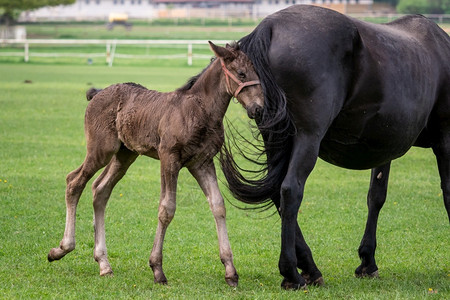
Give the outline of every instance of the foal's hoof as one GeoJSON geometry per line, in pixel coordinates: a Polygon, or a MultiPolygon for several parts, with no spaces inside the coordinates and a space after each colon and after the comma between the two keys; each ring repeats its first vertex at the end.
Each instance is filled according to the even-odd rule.
{"type": "Polygon", "coordinates": [[[48,254],[47,258],[49,262],[54,262],[52,261],[58,260],[65,256],[66,253],[61,249],[59,248],[52,248],[48,254]]]}
{"type": "Polygon", "coordinates": [[[162,285],[167,285],[168,283],[168,281],[164,274],[165,273],[160,272],[156,272],[155,274],[154,272],[154,282],[162,285]]]}
{"type": "Polygon", "coordinates": [[[225,277],[225,279],[228,285],[232,287],[237,287],[238,285],[238,281],[239,277],[237,273],[231,277],[225,277]]]}
{"type": "Polygon", "coordinates": [[[108,269],[110,270],[106,270],[100,271],[100,276],[105,277],[113,277],[114,274],[113,273],[112,269],[108,269]]]}
{"type": "Polygon", "coordinates": [[[307,288],[307,284],[305,283],[294,283],[290,282],[285,279],[284,278],[281,284],[281,287],[286,290],[297,290],[301,289],[305,290],[307,288]]]}
{"type": "Polygon", "coordinates": [[[155,277],[154,281],[155,283],[163,285],[167,285],[168,283],[167,279],[165,277],[162,279],[156,279],[155,277]]]}
{"type": "Polygon", "coordinates": [[[167,285],[168,282],[166,277],[162,269],[162,267],[161,263],[152,263],[150,258],[149,263],[149,265],[153,272],[154,278],[154,283],[157,283],[163,285],[167,285]]]}
{"type": "Polygon", "coordinates": [[[47,257],[47,258],[49,262],[53,262],[55,260],[52,256],[50,252],[47,257]]]}

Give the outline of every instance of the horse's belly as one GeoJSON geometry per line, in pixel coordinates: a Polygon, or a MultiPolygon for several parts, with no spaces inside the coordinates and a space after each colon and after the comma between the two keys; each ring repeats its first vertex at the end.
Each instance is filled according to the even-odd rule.
{"type": "Polygon", "coordinates": [[[346,144],[333,140],[323,140],[320,147],[319,157],[324,160],[334,165],[349,169],[370,169],[374,167],[382,165],[405,154],[411,146],[409,144],[403,148],[396,151],[389,151],[389,149],[381,147],[371,147],[363,142],[351,144],[346,144]]]}
{"type": "Polygon", "coordinates": [[[421,122],[413,121],[402,118],[384,118],[379,115],[372,117],[361,119],[353,117],[348,119],[346,117],[337,119],[327,132],[321,143],[319,155],[323,160],[338,166],[351,169],[367,169],[379,166],[403,155],[411,148],[422,129],[421,122]]]}

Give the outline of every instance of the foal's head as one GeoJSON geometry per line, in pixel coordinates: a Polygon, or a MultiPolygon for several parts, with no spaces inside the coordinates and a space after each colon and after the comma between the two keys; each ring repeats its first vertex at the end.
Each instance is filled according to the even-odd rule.
{"type": "Polygon", "coordinates": [[[249,59],[246,54],[239,50],[237,46],[233,47],[227,44],[226,48],[224,47],[217,46],[211,42],[209,42],[212,49],[216,56],[221,62],[228,93],[239,101],[247,111],[249,118],[256,118],[261,115],[264,102],[264,97],[262,88],[260,84],[259,79],[255,71],[252,63],[249,59]]]}

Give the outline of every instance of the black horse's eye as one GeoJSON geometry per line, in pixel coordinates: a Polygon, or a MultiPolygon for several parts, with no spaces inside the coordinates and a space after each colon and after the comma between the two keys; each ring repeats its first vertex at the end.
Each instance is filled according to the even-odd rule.
{"type": "Polygon", "coordinates": [[[239,69],[237,73],[238,73],[239,78],[244,79],[246,78],[246,74],[242,71],[240,70],[239,69]]]}

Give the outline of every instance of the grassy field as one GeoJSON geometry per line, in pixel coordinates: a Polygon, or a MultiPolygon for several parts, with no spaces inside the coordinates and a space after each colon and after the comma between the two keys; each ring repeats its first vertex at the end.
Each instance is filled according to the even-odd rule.
{"type": "Polygon", "coordinates": [[[28,38],[32,38],[85,39],[215,39],[219,36],[224,39],[238,39],[251,31],[257,24],[248,24],[230,27],[222,25],[214,26],[210,24],[203,26],[185,25],[187,26],[176,26],[172,24],[135,24],[130,31],[122,26],[117,26],[112,30],[108,30],[104,24],[85,24],[81,23],[69,24],[64,23],[58,24],[47,23],[47,24],[26,24],[28,38]]]}
{"type": "MultiPolygon", "coordinates": [[[[39,39],[151,39],[179,39],[190,40],[194,39],[209,40],[226,40],[231,42],[239,39],[252,31],[256,24],[237,22],[237,26],[228,26],[221,23],[205,24],[208,26],[196,25],[182,26],[158,22],[153,23],[136,23],[131,30],[126,30],[122,25],[108,31],[104,23],[63,23],[25,24],[28,38],[39,39]]],[[[94,65],[102,66],[106,64],[106,50],[104,45],[41,45],[31,44],[30,49],[30,62],[44,64],[67,64],[86,65],[88,61],[94,65]],[[40,55],[44,53],[48,55],[53,54],[65,55],[69,54],[71,56],[47,57],[39,57],[34,54],[40,55]],[[102,55],[101,58],[95,55],[102,55]]],[[[140,46],[118,45],[115,52],[124,55],[138,55],[138,58],[123,58],[115,57],[113,66],[146,66],[159,65],[184,67],[187,63],[187,45],[144,45],[140,46]],[[157,55],[185,55],[181,58],[160,60],[148,57],[157,55]]],[[[13,52],[19,56],[0,56],[0,62],[9,63],[18,63],[24,61],[24,45],[1,45],[0,53],[13,52]]],[[[196,58],[195,55],[212,55],[207,42],[203,45],[193,45],[194,58],[193,62],[194,66],[200,67],[205,65],[208,60],[196,58]]]]}
{"type": "MultiPolygon", "coordinates": [[[[131,168],[127,175],[114,190],[107,208],[106,226],[109,257],[115,273],[114,277],[102,278],[98,275],[98,266],[93,259],[92,200],[89,185],[80,201],[77,216],[77,248],[61,261],[48,263],[46,257],[49,249],[58,245],[64,231],[65,209],[64,196],[65,176],[82,162],[85,152],[83,129],[84,110],[86,106],[85,92],[90,86],[103,87],[118,82],[136,81],[152,89],[167,91],[177,88],[207,65],[191,67],[158,65],[151,67],[119,67],[0,63],[0,299],[26,298],[85,299],[89,298],[178,299],[295,299],[299,298],[330,299],[450,299],[450,229],[441,194],[435,161],[430,150],[416,149],[393,163],[388,200],[380,216],[377,259],[381,278],[371,280],[354,278],[353,273],[359,261],[356,251],[364,229],[366,213],[365,198],[369,177],[369,171],[350,171],[337,168],[320,161],[309,179],[299,217],[299,221],[326,283],[325,287],[311,287],[306,291],[289,292],[280,289],[281,278],[277,268],[280,245],[280,222],[278,216],[237,209],[228,203],[228,229],[240,281],[238,288],[229,288],[223,279],[224,271],[219,258],[213,218],[202,193],[187,171],[181,172],[178,189],[177,212],[166,237],[164,256],[165,270],[169,280],[169,286],[154,285],[148,260],[157,223],[157,210],[159,195],[159,162],[141,157],[131,168]]],[[[231,104],[227,117],[241,129],[247,126],[245,111],[238,104],[231,104]]],[[[222,186],[222,191],[232,204],[238,204],[222,186]]]]}
{"type": "MultiPolygon", "coordinates": [[[[39,23],[23,24],[27,30],[27,37],[35,39],[134,39],[182,39],[221,40],[234,41],[238,40],[252,31],[256,25],[256,22],[235,21],[233,26],[226,25],[226,21],[215,20],[207,20],[208,24],[202,24],[200,20],[191,20],[188,24],[181,20],[178,25],[174,25],[172,21],[168,22],[156,21],[151,23],[141,22],[135,23],[131,31],[120,26],[108,31],[104,23],[39,23]]],[[[42,45],[30,44],[30,63],[47,64],[65,64],[85,65],[89,63],[98,66],[104,66],[106,62],[106,50],[104,45],[42,45]],[[56,54],[64,56],[52,57],[51,54],[56,54]],[[43,55],[51,55],[47,57],[40,57],[43,55]]],[[[138,56],[134,58],[125,58],[115,57],[113,66],[148,66],[159,65],[183,67],[187,64],[187,45],[181,45],[147,45],[139,46],[119,45],[116,49],[117,54],[138,56]],[[150,57],[160,55],[181,55],[181,58],[160,60],[150,57]]],[[[24,45],[0,45],[0,63],[18,63],[24,61],[24,45]],[[2,56],[5,52],[9,53],[13,52],[17,56],[2,56]]],[[[202,58],[196,58],[195,55],[207,55],[211,53],[206,42],[204,45],[193,45],[194,58],[193,62],[195,67],[200,67],[206,65],[206,60],[202,58]]],[[[450,24],[439,24],[443,29],[450,33],[450,24]]],[[[369,19],[375,22],[388,21],[380,19],[369,19]]]]}

